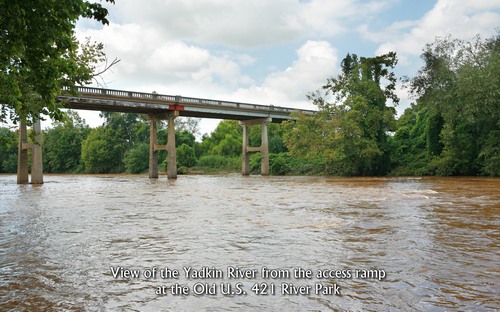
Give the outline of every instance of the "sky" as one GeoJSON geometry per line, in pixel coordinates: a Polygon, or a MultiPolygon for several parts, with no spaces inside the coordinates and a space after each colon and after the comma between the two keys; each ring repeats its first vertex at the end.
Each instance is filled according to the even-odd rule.
{"type": "MultiPolygon", "coordinates": [[[[104,44],[108,59],[117,58],[121,61],[102,77],[100,84],[105,88],[197,97],[308,109],[315,109],[305,95],[320,88],[327,78],[340,74],[340,62],[347,53],[370,57],[393,51],[397,53],[399,62],[395,70],[398,77],[415,75],[423,63],[419,57],[425,44],[433,42],[436,37],[452,36],[461,39],[469,40],[479,33],[483,39],[492,36],[500,26],[500,0],[258,0],[116,0],[115,5],[108,4],[110,25],[104,26],[92,20],[82,20],[77,23],[76,35],[82,42],[87,37],[104,44]]],[[[96,112],[78,111],[91,127],[96,127],[103,123],[96,112]]],[[[200,125],[201,134],[213,132],[219,120],[202,119],[200,125]]],[[[401,88],[397,91],[402,101],[397,108],[399,114],[411,103],[406,90],[401,88]]]]}

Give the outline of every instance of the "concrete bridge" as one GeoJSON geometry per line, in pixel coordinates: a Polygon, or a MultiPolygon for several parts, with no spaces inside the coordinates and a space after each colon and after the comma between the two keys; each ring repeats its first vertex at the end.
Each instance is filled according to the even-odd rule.
{"type": "MultiPolygon", "coordinates": [[[[179,116],[239,120],[243,130],[242,161],[242,175],[249,175],[249,152],[262,152],[261,175],[269,175],[269,161],[267,124],[271,122],[279,123],[292,118],[290,114],[294,112],[301,112],[307,114],[315,114],[310,110],[300,110],[276,106],[224,101],[200,98],[184,97],[177,95],[164,95],[160,94],[86,87],[77,87],[78,96],[64,93],[58,96],[66,108],[77,109],[147,114],[150,121],[150,143],[149,178],[158,178],[158,150],[166,150],[168,154],[167,175],[168,179],[175,179],[177,175],[175,137],[175,118],[179,116]],[[254,147],[249,145],[248,134],[248,128],[254,125],[262,125],[262,135],[261,146],[254,147]],[[168,136],[167,145],[157,145],[157,124],[158,120],[168,120],[168,136]]],[[[40,121],[36,121],[33,126],[38,144],[28,144],[26,125],[20,123],[20,133],[18,161],[17,184],[28,183],[28,149],[32,149],[31,184],[43,184],[43,175],[40,121]]]]}

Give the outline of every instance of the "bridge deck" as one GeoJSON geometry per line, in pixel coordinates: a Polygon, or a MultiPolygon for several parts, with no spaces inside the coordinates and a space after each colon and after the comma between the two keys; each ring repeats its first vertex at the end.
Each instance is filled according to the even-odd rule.
{"type": "Polygon", "coordinates": [[[197,98],[158,94],[154,93],[148,93],[87,87],[78,87],[78,96],[65,94],[57,97],[64,101],[67,108],[88,110],[109,111],[129,112],[147,114],[151,114],[164,113],[170,111],[178,111],[180,116],[223,119],[244,120],[259,118],[272,118],[273,122],[278,122],[291,119],[290,114],[295,111],[302,112],[306,114],[314,114],[313,110],[301,110],[270,105],[265,105],[197,98]]]}

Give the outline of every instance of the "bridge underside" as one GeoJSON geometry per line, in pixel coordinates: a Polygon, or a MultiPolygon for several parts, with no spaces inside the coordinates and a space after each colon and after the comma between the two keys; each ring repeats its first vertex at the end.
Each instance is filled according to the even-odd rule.
{"type": "MultiPolygon", "coordinates": [[[[134,101],[119,99],[105,99],[81,97],[60,96],[59,98],[65,101],[64,107],[72,109],[90,110],[116,112],[147,114],[166,114],[172,111],[178,111],[178,116],[187,117],[239,120],[250,120],[258,118],[272,118],[272,122],[277,123],[290,119],[290,111],[283,111],[281,107],[263,106],[266,109],[246,109],[236,105],[240,103],[234,103],[234,109],[230,107],[224,106],[196,104],[180,104],[174,102],[170,104],[163,101],[134,101]]],[[[260,108],[260,105],[254,105],[255,107],[260,108]]]]}

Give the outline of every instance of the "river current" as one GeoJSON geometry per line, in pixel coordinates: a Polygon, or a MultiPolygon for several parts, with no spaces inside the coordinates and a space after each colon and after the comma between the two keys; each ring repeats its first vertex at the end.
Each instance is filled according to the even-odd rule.
{"type": "Polygon", "coordinates": [[[107,311],[338,311],[497,311],[500,304],[500,179],[476,178],[358,178],[241,176],[236,174],[218,176],[188,175],[171,182],[164,177],[152,181],[143,175],[46,175],[42,186],[17,185],[14,175],[0,175],[0,310],[107,311]]]}

